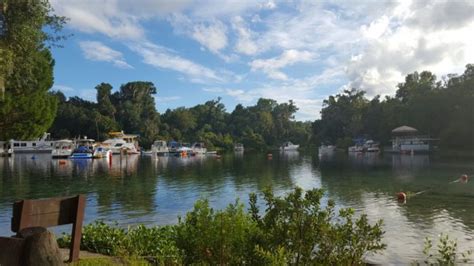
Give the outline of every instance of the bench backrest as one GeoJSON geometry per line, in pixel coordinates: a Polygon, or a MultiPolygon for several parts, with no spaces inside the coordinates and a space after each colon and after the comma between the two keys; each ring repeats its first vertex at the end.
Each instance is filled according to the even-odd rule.
{"type": "Polygon", "coordinates": [[[32,200],[24,200],[18,201],[13,204],[13,214],[11,226],[11,230],[17,233],[24,228],[33,227],[48,227],[67,224],[73,224],[70,254],[70,261],[74,261],[78,259],[80,245],[82,225],[84,216],[85,202],[85,195],[79,195],[74,197],[56,198],[32,200]]]}

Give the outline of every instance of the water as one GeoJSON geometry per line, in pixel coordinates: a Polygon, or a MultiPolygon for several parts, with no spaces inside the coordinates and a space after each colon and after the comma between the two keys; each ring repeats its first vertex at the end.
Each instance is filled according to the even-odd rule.
{"type": "Polygon", "coordinates": [[[131,156],[126,158],[114,157],[111,162],[104,160],[53,160],[47,155],[36,155],[34,160],[31,155],[17,155],[12,158],[0,158],[0,235],[10,235],[11,206],[15,199],[53,197],[83,193],[87,195],[85,223],[98,219],[117,222],[122,226],[144,223],[148,225],[176,223],[178,215],[183,215],[190,210],[197,199],[205,197],[209,199],[213,207],[222,208],[239,198],[246,203],[250,192],[260,192],[269,185],[280,195],[297,186],[307,189],[315,187],[326,189],[327,198],[335,199],[338,207],[352,207],[359,213],[367,213],[371,222],[383,218],[385,232],[384,241],[388,246],[384,252],[368,258],[373,262],[400,264],[423,259],[422,250],[425,237],[436,237],[441,233],[446,233],[458,241],[459,250],[474,249],[474,214],[472,207],[474,203],[474,180],[467,183],[449,183],[465,173],[472,175],[474,171],[474,160],[449,160],[423,155],[392,155],[378,156],[374,154],[349,156],[341,155],[331,158],[320,158],[315,154],[292,153],[274,154],[272,161],[264,154],[228,154],[219,159],[211,157],[176,158],[131,156]],[[425,192],[409,199],[406,204],[398,204],[394,194],[399,191],[425,192]]]}

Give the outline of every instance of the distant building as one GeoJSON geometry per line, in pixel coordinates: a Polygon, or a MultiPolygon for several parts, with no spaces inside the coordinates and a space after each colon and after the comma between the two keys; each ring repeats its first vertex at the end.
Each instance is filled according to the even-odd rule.
{"type": "Polygon", "coordinates": [[[405,125],[396,128],[392,130],[392,148],[393,152],[408,153],[426,153],[430,152],[432,148],[430,142],[434,140],[424,135],[420,135],[417,129],[405,125]]]}

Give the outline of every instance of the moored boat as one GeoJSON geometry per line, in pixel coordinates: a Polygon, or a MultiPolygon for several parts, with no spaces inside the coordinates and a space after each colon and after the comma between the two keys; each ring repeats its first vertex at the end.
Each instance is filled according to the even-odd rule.
{"type": "Polygon", "coordinates": [[[70,157],[72,159],[92,159],[93,157],[95,140],[93,139],[89,139],[85,136],[84,138],[75,140],[76,146],[70,157]]]}
{"type": "Polygon", "coordinates": [[[283,151],[294,151],[298,150],[299,146],[300,145],[296,145],[289,141],[286,142],[282,144],[284,145],[280,146],[280,150],[283,151]]]}
{"type": "Polygon", "coordinates": [[[94,147],[93,158],[110,158],[112,155],[112,151],[108,148],[106,146],[99,144],[100,145],[96,145],[95,149],[94,147]]]}
{"type": "Polygon", "coordinates": [[[191,147],[192,150],[194,155],[202,155],[206,154],[207,150],[204,143],[200,142],[196,142],[198,143],[194,143],[191,147]]]}
{"type": "Polygon", "coordinates": [[[237,152],[243,152],[244,150],[244,145],[241,143],[238,143],[234,144],[234,151],[237,152]]]}
{"type": "Polygon", "coordinates": [[[59,140],[54,142],[54,148],[52,151],[52,157],[55,158],[67,158],[71,156],[73,152],[74,148],[74,143],[72,140],[64,139],[63,140],[59,140]]]}
{"type": "Polygon", "coordinates": [[[159,156],[163,156],[169,153],[169,149],[167,145],[167,142],[163,140],[157,140],[156,142],[155,140],[151,147],[151,151],[155,154],[159,156]]]}
{"type": "Polygon", "coordinates": [[[8,141],[10,142],[9,144],[11,148],[11,153],[52,153],[53,148],[54,144],[54,141],[50,140],[50,133],[44,133],[42,137],[32,141],[12,140],[8,141]]]}
{"type": "Polygon", "coordinates": [[[106,140],[102,143],[105,145],[111,150],[113,154],[118,154],[122,153],[131,154],[140,154],[137,140],[138,136],[139,135],[126,134],[122,131],[120,132],[110,132],[109,134],[112,138],[106,140]]]}
{"type": "Polygon", "coordinates": [[[318,154],[319,156],[330,155],[334,154],[336,150],[336,146],[332,145],[321,145],[318,149],[318,154]]]}

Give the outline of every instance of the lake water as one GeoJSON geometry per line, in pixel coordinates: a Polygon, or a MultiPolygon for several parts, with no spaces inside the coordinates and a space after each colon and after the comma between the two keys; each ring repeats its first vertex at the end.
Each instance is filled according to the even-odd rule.
{"type": "Polygon", "coordinates": [[[209,199],[213,207],[222,208],[239,198],[246,203],[250,192],[260,192],[270,185],[280,195],[296,186],[308,189],[316,187],[326,189],[327,198],[333,198],[339,207],[352,207],[359,213],[367,213],[371,222],[384,219],[384,241],[388,246],[384,253],[369,257],[371,261],[385,263],[406,263],[422,259],[424,237],[436,237],[441,233],[446,233],[458,241],[459,250],[474,249],[474,180],[466,183],[449,183],[466,173],[472,178],[474,167],[474,159],[446,159],[424,155],[386,155],[366,154],[350,156],[342,154],[329,158],[319,158],[315,153],[305,154],[295,152],[281,154],[275,153],[271,161],[265,154],[228,154],[219,159],[212,157],[175,158],[130,156],[122,159],[116,155],[111,162],[104,160],[52,160],[49,155],[17,155],[11,158],[0,158],[0,235],[11,235],[10,229],[11,207],[15,199],[53,197],[83,193],[87,195],[86,223],[99,219],[118,222],[122,226],[144,223],[148,225],[176,223],[178,215],[183,215],[192,208],[195,201],[204,197],[209,199]],[[408,199],[406,204],[399,204],[394,195],[400,191],[418,192],[426,190],[426,192],[408,199]]]}

